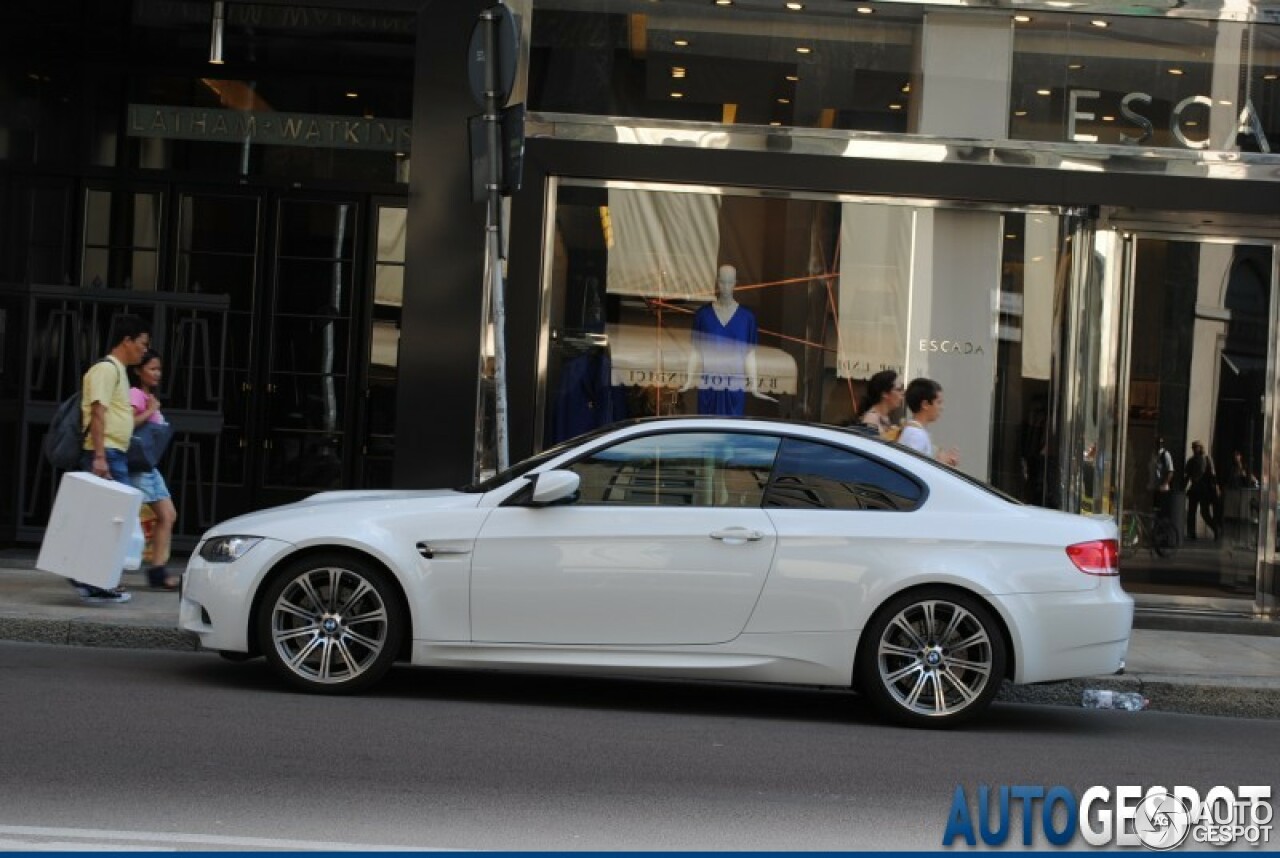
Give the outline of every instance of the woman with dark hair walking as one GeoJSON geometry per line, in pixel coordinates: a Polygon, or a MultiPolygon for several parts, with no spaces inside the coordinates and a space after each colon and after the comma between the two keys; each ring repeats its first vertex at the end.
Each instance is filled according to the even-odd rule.
{"type": "MultiPolygon", "coordinates": [[[[130,483],[143,494],[143,502],[149,505],[155,516],[151,538],[151,564],[146,570],[149,585],[154,589],[173,591],[178,589],[179,581],[178,576],[169,572],[166,565],[169,559],[172,534],[177,515],[166,483],[158,468],[153,467],[147,470],[130,470],[130,483]]],[[[134,411],[134,429],[147,422],[166,423],[160,409],[161,405],[156,395],[163,368],[160,354],[148,349],[138,365],[130,370],[136,383],[130,390],[129,395],[134,411]]]]}
{"type": "Polygon", "coordinates": [[[884,440],[897,440],[901,427],[892,416],[902,408],[904,397],[904,389],[898,372],[894,370],[883,370],[872,375],[868,382],[864,406],[859,422],[862,426],[874,429],[884,440]]]}

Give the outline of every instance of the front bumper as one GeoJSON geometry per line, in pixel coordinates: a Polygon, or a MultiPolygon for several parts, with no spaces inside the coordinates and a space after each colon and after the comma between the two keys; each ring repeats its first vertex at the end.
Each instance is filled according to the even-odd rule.
{"type": "Polygon", "coordinates": [[[210,563],[201,557],[198,550],[192,554],[184,573],[179,605],[178,628],[195,633],[203,649],[234,652],[249,652],[250,628],[253,598],[266,574],[282,559],[294,550],[293,544],[265,538],[237,560],[229,563],[210,563]]]}

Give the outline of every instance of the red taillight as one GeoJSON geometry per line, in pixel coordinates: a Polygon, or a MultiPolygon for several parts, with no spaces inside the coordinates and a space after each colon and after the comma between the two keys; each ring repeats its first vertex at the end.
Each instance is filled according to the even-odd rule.
{"type": "Polygon", "coordinates": [[[1118,540],[1108,539],[1074,544],[1066,548],[1066,553],[1074,565],[1081,571],[1089,575],[1104,576],[1114,576],[1119,574],[1118,563],[1118,540]]]}

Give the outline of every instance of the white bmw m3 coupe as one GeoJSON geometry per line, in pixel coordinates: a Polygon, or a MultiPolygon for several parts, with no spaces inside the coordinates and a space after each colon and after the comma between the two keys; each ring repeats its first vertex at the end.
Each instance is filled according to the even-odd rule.
{"type": "Polygon", "coordinates": [[[314,692],[354,692],[379,680],[397,660],[416,665],[750,681],[853,688],[889,719],[916,726],[950,726],[975,716],[989,705],[1001,682],[1038,683],[1114,672],[1123,666],[1134,607],[1117,578],[1117,531],[1113,521],[1026,506],[895,444],[837,428],[767,420],[695,417],[635,421],[572,440],[480,483],[454,490],[329,492],[224,522],[205,533],[184,574],[179,623],[209,648],[233,657],[259,654],[292,687],[314,692]]]}

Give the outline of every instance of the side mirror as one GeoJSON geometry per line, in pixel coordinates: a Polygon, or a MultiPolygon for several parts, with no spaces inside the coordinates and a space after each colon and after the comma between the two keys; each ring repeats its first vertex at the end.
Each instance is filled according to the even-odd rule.
{"type": "Polygon", "coordinates": [[[547,506],[562,503],[572,503],[577,497],[581,479],[577,473],[565,470],[551,470],[535,475],[530,505],[535,506],[547,506]]]}

